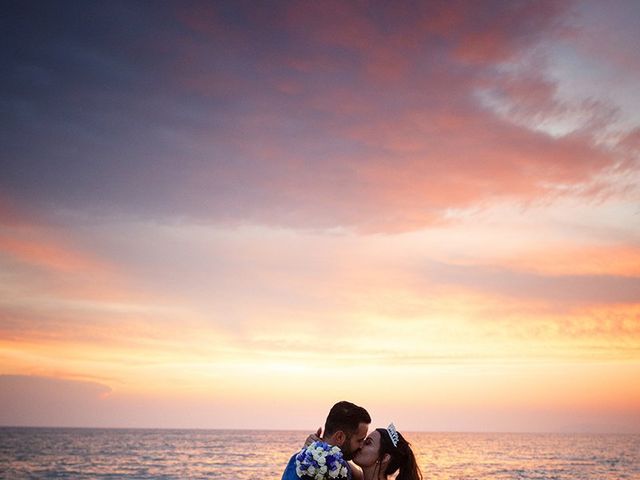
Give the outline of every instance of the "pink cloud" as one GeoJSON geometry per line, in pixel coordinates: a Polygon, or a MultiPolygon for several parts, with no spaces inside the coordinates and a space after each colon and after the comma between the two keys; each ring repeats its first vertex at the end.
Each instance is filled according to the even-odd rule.
{"type": "Polygon", "coordinates": [[[448,30],[445,34],[456,39],[455,56],[465,62],[481,64],[498,63],[512,59],[545,36],[556,35],[566,30],[561,21],[562,17],[567,11],[570,4],[566,2],[563,4],[551,1],[523,2],[506,4],[499,2],[489,4],[477,2],[471,5],[464,2],[454,3],[454,8],[466,12],[457,28],[448,30]]]}
{"type": "MultiPolygon", "coordinates": [[[[435,3],[414,11],[373,11],[354,3],[292,4],[284,17],[252,15],[257,32],[233,33],[223,38],[233,46],[254,42],[273,27],[282,28],[294,46],[289,48],[257,50],[251,61],[271,82],[251,87],[237,73],[215,72],[208,84],[215,89],[221,81],[245,92],[244,98],[258,108],[228,116],[225,126],[215,134],[215,144],[228,146],[246,162],[222,166],[215,164],[179,188],[201,193],[207,181],[233,183],[248,196],[227,198],[231,215],[251,221],[301,226],[345,226],[367,231],[409,230],[440,221],[446,209],[468,207],[503,197],[525,202],[558,194],[555,185],[574,185],[586,182],[618,161],[618,154],[596,147],[589,132],[584,131],[562,138],[555,138],[505,119],[481,105],[476,94],[490,88],[508,100],[513,115],[539,120],[565,112],[568,107],[555,99],[555,83],[532,69],[514,74],[496,73],[496,66],[515,59],[550,35],[568,34],[561,21],[566,9],[555,2],[527,2],[516,5],[435,3]],[[296,124],[296,133],[289,136],[290,122],[296,124]]],[[[212,33],[220,33],[217,16],[209,28],[212,33]]],[[[185,76],[184,83],[195,86],[198,77],[185,76]]],[[[186,24],[199,33],[206,26],[186,24]]],[[[593,105],[595,116],[603,108],[593,105]]]]}
{"type": "Polygon", "coordinates": [[[573,29],[577,37],[574,46],[586,55],[612,67],[622,75],[630,74],[637,76],[640,71],[640,59],[636,46],[640,39],[636,19],[640,12],[637,2],[633,0],[622,0],[617,4],[615,9],[610,9],[599,1],[588,0],[581,3],[577,9],[575,21],[580,24],[573,29]]]}
{"type": "MultiPolygon", "coordinates": [[[[132,123],[143,130],[127,138],[103,141],[107,148],[81,150],[68,165],[68,175],[57,176],[46,189],[31,188],[29,197],[51,205],[116,214],[158,218],[183,218],[222,224],[262,224],[301,228],[343,228],[369,232],[393,232],[417,229],[444,221],[447,212],[506,200],[524,203],[556,198],[563,191],[573,191],[619,163],[625,152],[597,144],[597,134],[612,121],[610,105],[600,102],[585,103],[576,113],[589,119],[587,127],[560,138],[536,130],[536,123],[567,113],[572,108],[556,98],[556,82],[544,74],[545,43],[576,33],[566,27],[569,8],[553,2],[488,2],[430,2],[419,6],[322,2],[229,8],[218,4],[183,4],[170,8],[174,20],[152,46],[144,43],[162,67],[140,75],[153,78],[155,96],[117,97],[122,104],[139,101],[132,123]],[[508,111],[498,112],[483,102],[483,95],[490,95],[508,111]],[[86,170],[85,158],[95,158],[103,176],[86,170]],[[92,188],[104,175],[115,180],[92,188]]],[[[597,190],[582,190],[586,201],[598,196],[597,190]]],[[[638,169],[636,160],[627,168],[638,169]]]]}

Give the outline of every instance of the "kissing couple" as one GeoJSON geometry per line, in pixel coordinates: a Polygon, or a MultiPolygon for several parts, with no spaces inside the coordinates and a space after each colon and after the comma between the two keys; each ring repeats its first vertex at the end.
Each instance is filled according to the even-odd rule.
{"type": "Polygon", "coordinates": [[[309,436],[302,450],[292,456],[282,476],[282,480],[387,480],[391,478],[398,480],[422,480],[422,475],[410,445],[392,424],[385,428],[377,428],[367,435],[372,418],[364,408],[346,401],[340,401],[333,406],[329,412],[324,427],[324,431],[318,430],[317,435],[313,434],[309,436]]]}

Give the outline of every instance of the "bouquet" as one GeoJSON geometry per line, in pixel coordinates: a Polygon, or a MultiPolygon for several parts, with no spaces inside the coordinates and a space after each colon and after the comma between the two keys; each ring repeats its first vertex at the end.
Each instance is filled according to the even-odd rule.
{"type": "Polygon", "coordinates": [[[347,463],[344,459],[340,448],[336,446],[331,446],[326,443],[317,440],[307,447],[302,449],[296,457],[296,473],[301,479],[310,480],[320,480],[348,478],[348,470],[347,463]]]}

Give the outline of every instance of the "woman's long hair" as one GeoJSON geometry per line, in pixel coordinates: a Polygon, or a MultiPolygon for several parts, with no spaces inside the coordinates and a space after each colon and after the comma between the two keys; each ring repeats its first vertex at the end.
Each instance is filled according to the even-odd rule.
{"type": "Polygon", "coordinates": [[[418,466],[413,452],[410,445],[398,431],[398,441],[397,446],[394,446],[387,429],[381,428],[377,429],[380,435],[380,441],[379,460],[381,464],[385,454],[390,454],[390,460],[384,472],[385,476],[393,474],[399,470],[396,480],[422,480],[422,474],[418,466]]]}

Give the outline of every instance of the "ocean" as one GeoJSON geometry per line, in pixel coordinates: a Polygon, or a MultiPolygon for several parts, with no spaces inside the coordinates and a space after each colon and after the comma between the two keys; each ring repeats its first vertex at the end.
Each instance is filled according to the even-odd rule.
{"type": "MultiPolygon", "coordinates": [[[[2,427],[0,431],[0,479],[197,479],[262,480],[279,479],[290,456],[299,449],[306,436],[305,432],[291,431],[109,429],[32,428],[2,427]]],[[[425,479],[454,480],[525,480],[640,480],[640,435],[461,433],[408,433],[404,435],[413,445],[425,479]]]]}

